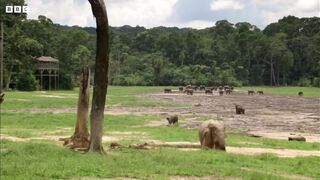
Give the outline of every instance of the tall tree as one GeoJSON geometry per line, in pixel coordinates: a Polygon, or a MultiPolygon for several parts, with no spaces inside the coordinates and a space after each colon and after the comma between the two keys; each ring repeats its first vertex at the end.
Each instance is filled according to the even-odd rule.
{"type": "Polygon", "coordinates": [[[90,140],[90,144],[89,151],[105,153],[102,144],[102,140],[104,120],[104,112],[105,104],[108,82],[109,55],[109,38],[108,29],[109,27],[107,13],[104,1],[102,0],[89,0],[92,10],[93,14],[96,19],[97,44],[95,66],[94,84],[93,91],[93,95],[90,121],[91,129],[90,140]]]}

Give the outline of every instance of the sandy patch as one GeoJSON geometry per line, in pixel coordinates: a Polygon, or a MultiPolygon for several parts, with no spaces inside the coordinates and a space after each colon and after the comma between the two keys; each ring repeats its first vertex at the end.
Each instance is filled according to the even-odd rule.
{"type": "Polygon", "coordinates": [[[16,142],[27,142],[31,140],[30,138],[21,138],[12,136],[4,135],[6,134],[2,134],[1,133],[0,138],[1,141],[6,140],[16,142]]]}
{"type": "Polygon", "coordinates": [[[54,95],[36,95],[34,96],[41,97],[54,98],[66,98],[66,97],[54,95]]]}
{"type": "MultiPolygon", "coordinates": [[[[250,155],[250,156],[257,155],[268,154],[272,154],[279,157],[294,158],[294,157],[315,156],[320,156],[320,151],[312,150],[305,150],[285,149],[278,149],[266,148],[246,147],[232,147],[228,146],[227,148],[226,146],[226,152],[229,153],[235,154],[250,155]]],[[[198,143],[186,142],[147,142],[151,144],[152,144],[153,147],[175,147],[183,151],[196,151],[201,150],[200,148],[200,144],[198,143]]]]}
{"type": "MultiPolygon", "coordinates": [[[[320,151],[311,151],[303,150],[283,149],[279,149],[263,148],[259,148],[239,147],[233,147],[227,146],[226,149],[227,153],[236,154],[246,155],[253,156],[265,154],[272,154],[278,157],[287,158],[303,157],[308,156],[320,156],[320,151]]],[[[198,151],[202,149],[197,148],[179,148],[179,150],[186,151],[198,151]]]]}
{"type": "Polygon", "coordinates": [[[144,125],[144,126],[149,127],[155,127],[164,126],[168,125],[168,121],[163,120],[161,121],[157,120],[159,121],[152,121],[148,122],[145,124],[144,125]]]}
{"type": "MultiPolygon", "coordinates": [[[[273,154],[279,157],[287,157],[291,158],[303,156],[320,156],[320,151],[295,150],[293,149],[282,149],[260,148],[238,147],[226,147],[228,153],[247,155],[259,155],[268,153],[273,154]]],[[[135,139],[142,140],[146,139],[146,138],[144,133],[126,132],[120,132],[114,131],[116,132],[110,132],[109,135],[103,136],[102,140],[104,143],[109,142],[117,142],[124,139],[135,139]]],[[[147,143],[156,144],[161,144],[162,147],[169,146],[167,147],[174,146],[178,146],[180,150],[185,151],[194,151],[201,150],[199,147],[199,143],[183,142],[168,142],[150,141],[147,143]],[[186,148],[185,145],[189,146],[194,148],[186,148]]],[[[65,136],[47,136],[28,138],[20,138],[3,134],[0,135],[0,140],[5,140],[17,142],[27,142],[33,140],[51,140],[59,142],[59,138],[65,138],[65,136]]],[[[61,144],[63,143],[58,143],[61,144]]]]}
{"type": "Polygon", "coordinates": [[[320,151],[312,151],[302,150],[284,149],[280,149],[262,148],[258,148],[240,147],[227,147],[227,152],[230,153],[236,154],[251,155],[258,155],[265,154],[270,153],[268,154],[273,154],[279,157],[287,157],[291,158],[305,156],[320,156],[320,151]]]}
{"type": "Polygon", "coordinates": [[[289,132],[284,132],[266,131],[249,131],[248,134],[251,135],[260,136],[266,138],[274,139],[287,140],[289,136],[301,136],[305,137],[307,142],[312,142],[310,143],[316,142],[320,143],[320,134],[301,133],[289,132]]]}
{"type": "Polygon", "coordinates": [[[32,100],[26,99],[11,99],[14,100],[24,102],[32,102],[32,100]]]}
{"type": "Polygon", "coordinates": [[[174,176],[169,178],[171,179],[169,180],[238,180],[241,178],[227,177],[222,177],[210,176],[202,177],[186,176],[174,176]]]}

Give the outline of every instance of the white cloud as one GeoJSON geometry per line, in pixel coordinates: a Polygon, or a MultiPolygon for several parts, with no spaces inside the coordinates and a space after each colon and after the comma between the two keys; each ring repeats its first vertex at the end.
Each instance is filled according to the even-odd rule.
{"type": "Polygon", "coordinates": [[[169,18],[172,13],[173,7],[178,0],[159,0],[155,1],[149,0],[108,0],[109,4],[108,9],[110,24],[114,26],[120,26],[125,24],[135,26],[137,25],[149,27],[164,25],[166,22],[167,18],[169,18]]]}
{"type": "Polygon", "coordinates": [[[91,21],[92,22],[94,22],[93,16],[92,16],[90,4],[88,2],[80,3],[76,3],[76,0],[53,0],[55,1],[49,0],[28,0],[26,1],[29,7],[29,11],[28,16],[29,19],[36,19],[40,15],[44,15],[49,18],[53,20],[54,23],[59,23],[65,25],[77,25],[81,26],[92,25],[91,21]]]}
{"type": "Polygon", "coordinates": [[[307,12],[314,11],[318,11],[319,13],[320,9],[319,10],[320,6],[320,1],[318,0],[298,0],[298,3],[297,1],[294,8],[300,11],[307,12]]]}
{"type": "Polygon", "coordinates": [[[232,9],[233,10],[239,10],[244,8],[245,6],[245,5],[238,1],[234,0],[214,0],[211,4],[211,9],[215,11],[222,10],[232,9]]]}
{"type": "Polygon", "coordinates": [[[194,20],[196,21],[191,21],[181,25],[181,27],[189,27],[197,29],[204,29],[209,27],[213,27],[215,24],[215,22],[211,21],[206,21],[198,20],[194,20]]]}
{"type": "MultiPolygon", "coordinates": [[[[137,25],[149,27],[158,26],[166,23],[167,18],[172,14],[173,7],[177,0],[163,0],[159,1],[143,0],[106,0],[106,4],[109,18],[110,25],[115,26],[130,25],[135,26],[137,25]]],[[[90,5],[86,0],[82,0],[80,4],[78,0],[27,0],[28,6],[29,4],[30,13],[28,14],[28,18],[33,19],[37,19],[38,15],[44,15],[52,19],[56,23],[67,25],[94,26],[95,24],[94,18],[93,18],[90,5]]]]}
{"type": "MultiPolygon", "coordinates": [[[[238,19],[238,12],[241,12],[243,18],[254,24],[266,25],[272,22],[275,22],[284,16],[293,15],[299,17],[307,17],[320,16],[320,0],[212,0],[210,5],[212,12],[202,19],[194,16],[194,20],[187,22],[172,22],[170,18],[173,13],[174,8],[178,1],[186,1],[184,0],[105,0],[107,7],[109,17],[110,25],[115,26],[129,25],[134,26],[138,25],[147,27],[164,26],[190,27],[199,29],[212,26],[214,22],[209,22],[208,19],[217,20],[221,19],[214,19],[217,13],[222,20],[225,17],[234,17],[234,19],[238,19]],[[228,10],[238,10],[236,13],[228,10]],[[243,11],[249,11],[244,13],[243,11]]],[[[44,15],[52,19],[54,23],[58,23],[64,25],[95,26],[95,21],[92,14],[90,5],[87,0],[25,0],[29,7],[28,19],[37,19],[38,15],[44,15]]],[[[198,8],[196,7],[184,7],[185,12],[192,8],[198,8]]],[[[200,0],[196,3],[204,3],[200,0]]]]}
{"type": "Polygon", "coordinates": [[[167,23],[163,26],[170,27],[187,28],[200,29],[204,29],[209,27],[213,27],[215,24],[215,22],[213,21],[197,20],[192,20],[194,21],[183,22],[183,23],[181,22],[167,23]]]}
{"type": "Polygon", "coordinates": [[[289,1],[283,0],[271,0],[267,1],[257,0],[252,0],[252,2],[256,5],[258,9],[261,9],[261,16],[264,21],[265,24],[268,24],[274,22],[285,16],[292,15],[299,17],[309,17],[320,16],[320,1],[318,0],[293,0],[289,1]],[[270,8],[265,8],[265,6],[266,6],[270,8]],[[275,7],[273,9],[269,7],[275,7]]]}

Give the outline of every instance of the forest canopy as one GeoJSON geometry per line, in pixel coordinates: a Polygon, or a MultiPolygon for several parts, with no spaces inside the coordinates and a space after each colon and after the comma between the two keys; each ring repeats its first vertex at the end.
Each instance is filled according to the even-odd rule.
{"type": "MultiPolygon", "coordinates": [[[[110,61],[109,84],[114,85],[174,85],[174,86],[191,84],[202,85],[222,85],[227,84],[236,86],[257,85],[265,85],[280,86],[284,85],[305,86],[313,86],[320,87],[320,18],[316,17],[308,18],[299,18],[292,16],[287,16],[261,30],[256,26],[246,22],[241,22],[233,24],[225,20],[217,21],[214,27],[198,30],[188,28],[162,27],[150,28],[125,26],[119,27],[111,27],[110,36],[110,61]]],[[[5,61],[5,85],[9,82],[19,82],[19,73],[28,72],[28,76],[33,76],[30,72],[34,71],[34,57],[43,56],[51,56],[60,60],[60,88],[69,89],[77,85],[80,68],[80,56],[82,52],[86,52],[86,57],[89,62],[93,63],[96,43],[95,28],[75,26],[71,27],[54,24],[48,17],[39,16],[37,20],[28,20],[25,15],[11,15],[4,17],[5,39],[4,55],[5,61]]],[[[32,81],[36,78],[30,77],[32,81]]]]}

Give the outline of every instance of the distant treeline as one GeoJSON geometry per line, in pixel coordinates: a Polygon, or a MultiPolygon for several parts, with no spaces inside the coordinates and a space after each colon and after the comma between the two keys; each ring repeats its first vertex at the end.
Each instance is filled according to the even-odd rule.
{"type": "MultiPolygon", "coordinates": [[[[185,85],[190,84],[211,86],[228,84],[236,86],[247,85],[266,85],[279,86],[284,85],[315,86],[320,87],[320,18],[316,17],[310,18],[299,18],[292,16],[287,16],[275,23],[270,24],[263,30],[246,22],[232,24],[225,20],[218,21],[214,27],[201,30],[159,27],[150,29],[127,26],[112,28],[110,32],[111,37],[110,68],[110,85],[185,85]]],[[[12,82],[30,81],[22,84],[35,84],[33,74],[35,66],[33,58],[42,55],[55,57],[60,60],[60,88],[71,88],[77,84],[80,66],[83,61],[93,62],[96,44],[94,28],[83,28],[75,26],[71,27],[55,24],[48,18],[44,16],[39,16],[38,20],[26,20],[25,15],[11,15],[4,15],[5,33],[5,83],[12,82]]],[[[3,0],[0,5],[5,4],[7,0],[3,0]]],[[[14,0],[19,2],[24,4],[23,0],[14,0]]]]}
{"type": "Polygon", "coordinates": [[[233,24],[225,20],[218,21],[214,27],[201,30],[158,27],[153,29],[135,28],[127,26],[119,28],[113,28],[111,43],[111,60],[110,83],[117,85],[185,85],[189,84],[204,85],[223,85],[228,84],[237,86],[242,85],[269,85],[276,86],[287,85],[310,86],[320,86],[320,18],[300,18],[289,16],[269,25],[262,31],[255,26],[245,22],[233,24]]]}

